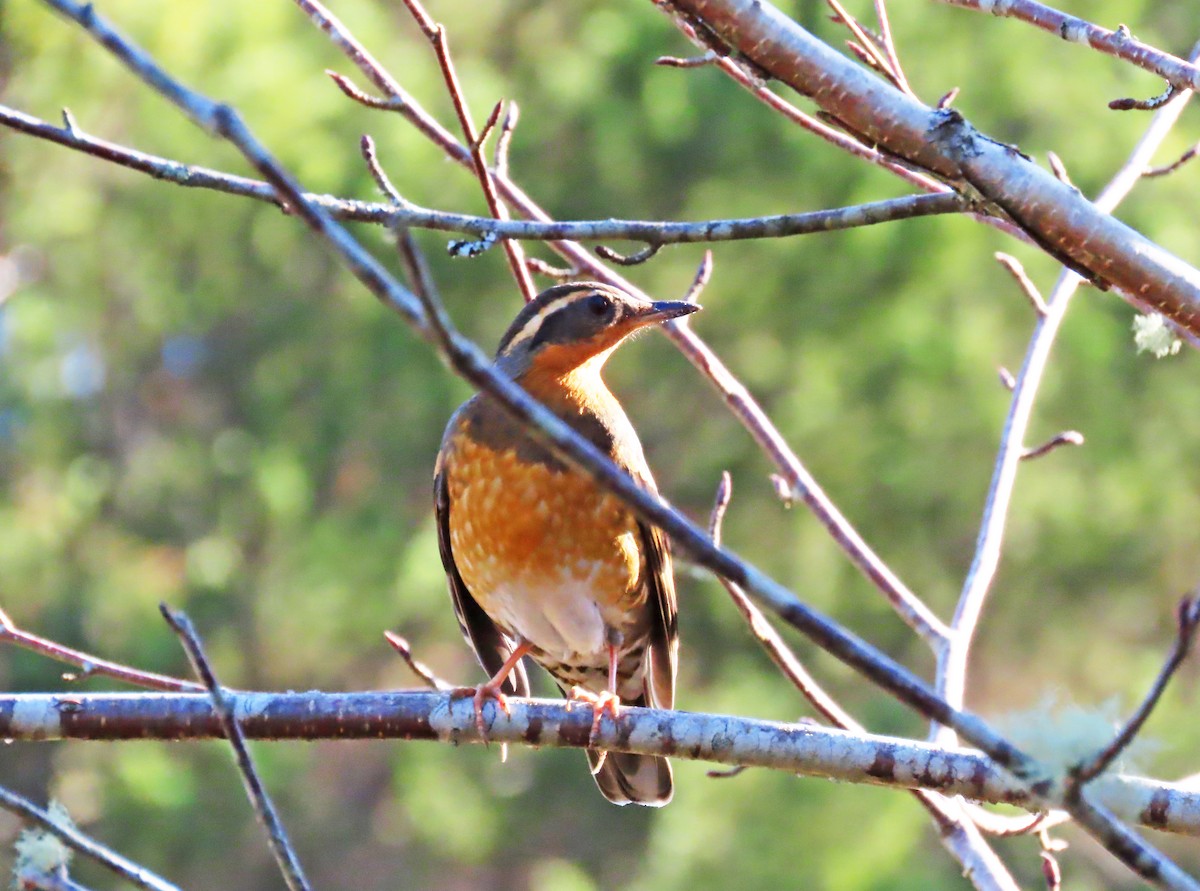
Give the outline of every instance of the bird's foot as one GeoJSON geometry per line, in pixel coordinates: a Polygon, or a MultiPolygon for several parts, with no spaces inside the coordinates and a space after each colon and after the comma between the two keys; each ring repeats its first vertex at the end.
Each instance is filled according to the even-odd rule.
{"type": "Polygon", "coordinates": [[[614,720],[619,718],[621,705],[619,697],[614,693],[607,691],[598,693],[576,686],[571,689],[571,699],[588,703],[593,708],[593,721],[589,736],[589,746],[593,748],[599,733],[600,724],[605,713],[609,713],[614,720]]]}
{"type": "Polygon", "coordinates": [[[494,700],[498,708],[504,711],[507,716],[512,714],[508,703],[507,696],[501,689],[504,680],[493,679],[475,687],[468,686],[456,688],[450,692],[451,698],[471,697],[473,700],[476,728],[486,744],[488,737],[483,716],[483,707],[488,699],[494,700]]]}

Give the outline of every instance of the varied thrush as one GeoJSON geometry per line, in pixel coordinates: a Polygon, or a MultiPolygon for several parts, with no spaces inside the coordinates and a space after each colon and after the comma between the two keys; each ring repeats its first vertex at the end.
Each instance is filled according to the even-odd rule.
{"type": "MultiPolygon", "coordinates": [[[[678,646],[677,609],[668,543],[662,532],[640,520],[625,504],[550,452],[484,393],[461,405],[446,428],[435,470],[435,499],[440,550],[460,628],[491,680],[468,691],[474,694],[477,722],[482,730],[482,705],[490,697],[507,710],[504,694],[529,695],[522,659],[527,655],[549,672],[565,696],[587,701],[594,710],[593,735],[605,710],[616,717],[621,703],[672,709],[678,646]]],[[[625,338],[648,325],[689,314],[700,307],[688,302],[649,302],[600,283],[584,282],[552,286],[523,307],[501,340],[493,367],[515,381],[651,491],[656,489],[638,438],[626,414],[600,376],[605,361],[625,338]]],[[[666,758],[586,750],[599,791],[611,802],[662,806],[672,797],[672,773],[666,758]]]]}

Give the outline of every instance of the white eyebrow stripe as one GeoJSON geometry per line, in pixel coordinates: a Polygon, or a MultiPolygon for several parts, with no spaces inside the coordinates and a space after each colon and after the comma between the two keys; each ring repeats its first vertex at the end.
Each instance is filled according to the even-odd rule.
{"type": "Polygon", "coordinates": [[[594,289],[581,287],[561,295],[543,307],[514,335],[503,345],[503,353],[508,353],[525,341],[531,338],[549,316],[562,309],[568,304],[575,302],[583,297],[594,293],[594,289]]]}
{"type": "Polygon", "coordinates": [[[543,321],[551,314],[562,308],[563,300],[556,300],[544,307],[527,322],[508,342],[505,346],[505,352],[511,351],[514,347],[531,338],[541,326],[543,321]]]}

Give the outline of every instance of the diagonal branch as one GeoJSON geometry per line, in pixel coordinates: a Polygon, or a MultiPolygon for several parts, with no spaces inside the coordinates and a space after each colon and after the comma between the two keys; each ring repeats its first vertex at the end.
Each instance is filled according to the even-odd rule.
{"type": "Polygon", "coordinates": [[[953,109],[932,109],[893,88],[819,40],[764,0],[674,0],[666,6],[703,23],[730,48],[744,54],[756,65],[804,95],[862,139],[950,183],[970,185],[996,212],[1005,214],[1050,255],[1102,285],[1118,288],[1127,299],[1142,301],[1193,333],[1200,333],[1200,271],[1116,219],[1009,146],[985,136],[953,109]]]}
{"type": "Polygon", "coordinates": [[[221,733],[232,748],[238,770],[256,815],[267,834],[268,845],[275,859],[285,883],[291,891],[312,891],[280,818],[258,772],[233,709],[230,692],[221,686],[215,675],[199,637],[190,620],[182,611],[173,610],[164,603],[160,605],[161,614],[179,638],[196,675],[201,678],[219,722],[221,733]]]}
{"type": "Polygon", "coordinates": [[[953,6],[987,12],[995,16],[1015,18],[1058,36],[1065,41],[1089,46],[1106,54],[1122,59],[1161,77],[1176,89],[1200,89],[1200,68],[1193,63],[1157,49],[1139,41],[1123,26],[1111,31],[1033,0],[939,0],[953,6]]]}
{"type": "MultiPolygon", "coordinates": [[[[945,637],[945,625],[871,548],[830,500],[750,393],[706,344],[687,326],[671,321],[664,330],[680,350],[716,389],[730,410],[779,470],[782,477],[827,529],[857,569],[880,590],[902,620],[933,645],[945,637]]],[[[471,162],[468,151],[418,105],[364,47],[318,0],[293,0],[297,5],[385,95],[392,107],[458,164],[468,166],[471,162]]],[[[647,300],[649,296],[599,261],[579,245],[569,240],[555,240],[548,245],[571,264],[573,269],[647,300]]],[[[550,216],[510,179],[497,176],[494,181],[507,202],[528,218],[550,223],[550,216]]],[[[885,166],[891,163],[880,153],[863,147],[863,151],[874,155],[885,166]]],[[[843,135],[829,130],[830,137],[855,143],[843,135]]]]}
{"type": "Polygon", "coordinates": [[[101,865],[131,884],[146,891],[180,891],[177,887],[136,863],[126,858],[82,832],[74,826],[57,819],[50,813],[4,787],[0,787],[0,807],[48,831],[74,850],[101,865]]]}

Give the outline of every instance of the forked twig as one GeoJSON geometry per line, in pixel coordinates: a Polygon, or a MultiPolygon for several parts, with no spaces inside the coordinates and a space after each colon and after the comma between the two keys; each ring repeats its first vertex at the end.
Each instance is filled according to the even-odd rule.
{"type": "MultiPolygon", "coordinates": [[[[483,152],[483,141],[498,117],[500,106],[496,105],[487,125],[482,132],[476,130],[458,79],[444,28],[430,17],[419,0],[404,0],[405,4],[419,24],[422,31],[433,47],[443,74],[444,81],[458,117],[475,172],[480,182],[489,210],[497,220],[508,219],[508,209],[499,197],[494,179],[483,152]]],[[[503,245],[514,278],[525,300],[531,301],[536,293],[525,262],[524,251],[518,242],[504,240],[503,245]]]]}

